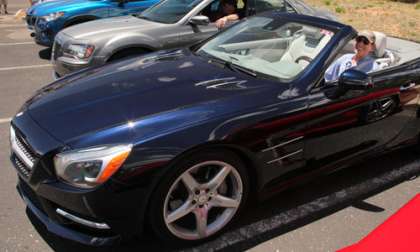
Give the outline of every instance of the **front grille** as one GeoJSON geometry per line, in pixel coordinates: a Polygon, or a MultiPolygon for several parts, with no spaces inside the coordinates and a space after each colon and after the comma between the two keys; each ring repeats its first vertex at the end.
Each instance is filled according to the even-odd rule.
{"type": "Polygon", "coordinates": [[[30,174],[31,170],[22,162],[19,159],[16,155],[13,155],[12,159],[14,163],[16,168],[19,172],[21,174],[26,178],[28,178],[30,174]]]}
{"type": "Polygon", "coordinates": [[[24,155],[30,160],[34,163],[37,161],[36,155],[22,137],[16,132],[16,142],[18,146],[24,155]]]}
{"type": "Polygon", "coordinates": [[[10,131],[11,137],[11,142],[13,154],[12,160],[15,164],[15,165],[19,172],[25,176],[25,177],[29,177],[30,174],[37,162],[39,157],[33,150],[27,142],[19,132],[12,126],[10,131]]]}

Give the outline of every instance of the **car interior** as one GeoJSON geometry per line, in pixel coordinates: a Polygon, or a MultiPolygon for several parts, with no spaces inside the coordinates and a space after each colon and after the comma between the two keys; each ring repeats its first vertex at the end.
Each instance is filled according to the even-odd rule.
{"type": "MultiPolygon", "coordinates": [[[[330,40],[334,33],[316,27],[294,23],[290,23],[277,30],[267,30],[263,32],[259,31],[258,34],[265,34],[259,39],[255,41],[255,38],[248,41],[228,43],[232,41],[230,41],[220,46],[224,52],[235,55],[234,57],[240,57],[245,66],[251,69],[254,69],[260,72],[275,76],[282,79],[289,79],[294,77],[307,67],[310,63],[320,52],[330,40]]],[[[252,33],[252,28],[243,33],[252,33]]]]}
{"type": "MultiPolygon", "coordinates": [[[[249,25],[243,29],[238,35],[228,39],[219,45],[216,49],[211,51],[220,57],[249,69],[277,78],[285,80],[289,80],[295,77],[307,67],[316,57],[328,43],[335,33],[318,27],[296,23],[288,23],[275,28],[276,24],[268,22],[265,26],[261,27],[249,25]]],[[[405,44],[410,43],[414,44],[410,48],[416,51],[416,56],[404,52],[397,44],[400,40],[395,38],[391,38],[391,44],[386,34],[379,32],[375,32],[376,42],[376,48],[373,53],[380,70],[401,64],[420,56],[420,49],[417,44],[405,40],[405,44]]],[[[340,52],[336,58],[348,53],[354,53],[354,40],[351,40],[340,52]]]]}
{"type": "MultiPolygon", "coordinates": [[[[221,9],[222,7],[220,3],[222,1],[218,0],[214,0],[216,1],[213,1],[207,6],[202,10],[200,14],[208,17],[211,23],[212,23],[216,22],[218,18],[220,18],[221,9]]],[[[237,4],[237,8],[238,12],[242,12],[245,13],[246,3],[247,3],[246,0],[238,0],[237,4]]]]}

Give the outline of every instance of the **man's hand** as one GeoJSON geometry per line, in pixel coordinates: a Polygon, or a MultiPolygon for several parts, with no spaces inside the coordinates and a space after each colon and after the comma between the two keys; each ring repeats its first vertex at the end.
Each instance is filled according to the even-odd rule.
{"type": "Polygon", "coordinates": [[[219,29],[222,29],[226,24],[228,22],[228,18],[227,17],[223,17],[223,18],[218,19],[215,24],[217,25],[215,26],[219,29]]]}

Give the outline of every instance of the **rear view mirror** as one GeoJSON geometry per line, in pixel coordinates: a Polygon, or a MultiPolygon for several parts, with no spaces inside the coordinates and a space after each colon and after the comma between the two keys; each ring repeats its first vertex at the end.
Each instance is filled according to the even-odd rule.
{"type": "Polygon", "coordinates": [[[358,70],[353,69],[349,69],[345,71],[344,71],[339,78],[338,82],[340,89],[345,90],[366,90],[374,86],[373,85],[373,84],[370,76],[366,73],[358,70]]]}
{"type": "Polygon", "coordinates": [[[197,15],[199,16],[195,16],[191,18],[190,17],[189,23],[193,25],[208,25],[210,22],[209,18],[207,16],[201,15],[197,15]]]}

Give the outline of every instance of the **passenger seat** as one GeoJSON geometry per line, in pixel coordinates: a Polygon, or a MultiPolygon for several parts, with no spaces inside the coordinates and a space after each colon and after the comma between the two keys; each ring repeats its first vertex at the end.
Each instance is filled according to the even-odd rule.
{"type": "Polygon", "coordinates": [[[392,66],[395,62],[396,64],[396,59],[393,53],[390,51],[386,49],[387,45],[387,38],[385,34],[380,32],[374,31],[375,37],[375,42],[376,48],[374,54],[374,55],[377,59],[375,61],[379,66],[379,70],[381,70],[387,67],[392,66]]]}

